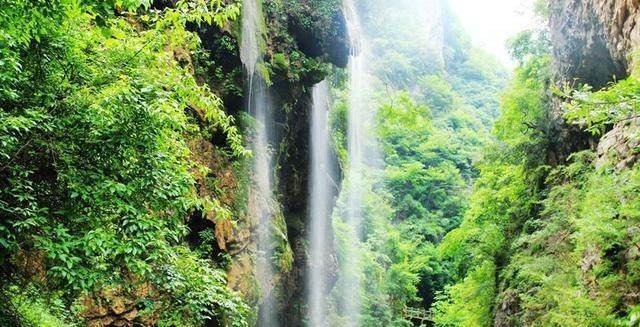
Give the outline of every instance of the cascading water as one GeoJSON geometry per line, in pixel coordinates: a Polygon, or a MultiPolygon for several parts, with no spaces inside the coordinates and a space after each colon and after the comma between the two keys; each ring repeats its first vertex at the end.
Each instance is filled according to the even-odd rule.
{"type": "Polygon", "coordinates": [[[333,203],[333,188],[331,182],[333,174],[331,158],[330,139],[328,117],[330,105],[328,83],[324,81],[314,86],[312,93],[313,106],[312,106],[310,139],[311,147],[310,170],[310,178],[309,230],[309,272],[307,282],[307,287],[309,311],[309,327],[316,327],[326,326],[328,308],[326,279],[328,274],[327,259],[330,255],[330,248],[333,238],[330,233],[332,229],[331,220],[331,215],[333,203]]]}
{"type": "Polygon", "coordinates": [[[258,253],[256,265],[256,272],[262,293],[262,299],[259,311],[258,327],[273,327],[278,326],[275,316],[274,297],[273,291],[274,283],[274,275],[272,263],[273,250],[273,235],[272,231],[273,219],[277,205],[273,197],[273,164],[270,144],[271,134],[273,124],[270,118],[270,111],[269,100],[265,85],[260,77],[254,76],[253,83],[251,113],[255,119],[257,124],[252,147],[254,156],[253,171],[252,177],[254,186],[251,197],[251,214],[258,219],[258,253]]]}
{"type": "Polygon", "coordinates": [[[349,104],[348,127],[347,133],[349,162],[347,175],[349,180],[348,197],[348,219],[355,228],[356,235],[359,239],[362,235],[362,185],[365,160],[365,151],[364,136],[368,123],[368,114],[366,106],[367,78],[365,62],[364,42],[361,32],[359,19],[353,0],[344,1],[345,13],[351,48],[348,69],[350,79],[349,92],[349,104]]]}
{"type": "Polygon", "coordinates": [[[367,105],[369,96],[369,78],[366,65],[366,54],[367,46],[361,30],[360,22],[354,0],[344,0],[343,5],[351,48],[348,69],[350,79],[349,90],[349,107],[347,135],[348,159],[347,177],[346,198],[346,211],[344,221],[347,225],[348,235],[345,239],[345,243],[340,266],[340,277],[341,297],[338,302],[345,326],[352,327],[360,326],[361,304],[361,278],[362,270],[360,256],[361,241],[363,236],[363,193],[367,189],[365,171],[369,154],[367,140],[367,135],[373,123],[371,113],[367,105]]]}
{"type": "Polygon", "coordinates": [[[278,325],[275,312],[273,294],[273,277],[272,258],[273,252],[272,237],[272,221],[277,207],[273,195],[273,162],[270,148],[273,132],[273,121],[268,90],[264,81],[260,75],[256,73],[256,67],[260,61],[260,42],[262,38],[262,32],[261,28],[263,20],[259,4],[256,0],[243,1],[242,20],[242,36],[240,52],[241,59],[246,70],[247,107],[249,112],[255,119],[255,133],[252,137],[251,144],[253,155],[253,171],[252,178],[253,186],[251,191],[249,207],[252,216],[258,222],[258,235],[256,273],[262,292],[262,303],[259,309],[258,327],[274,327],[278,325]]]}
{"type": "Polygon", "coordinates": [[[251,94],[251,89],[252,79],[255,72],[256,65],[260,59],[260,50],[259,41],[261,38],[262,15],[257,0],[248,0],[242,2],[242,34],[240,52],[241,60],[247,72],[247,80],[249,84],[249,91],[251,94]]]}

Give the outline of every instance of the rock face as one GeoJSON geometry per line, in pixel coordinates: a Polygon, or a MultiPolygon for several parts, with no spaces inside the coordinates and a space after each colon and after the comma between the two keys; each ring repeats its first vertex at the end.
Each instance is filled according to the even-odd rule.
{"type": "Polygon", "coordinates": [[[158,317],[158,309],[142,313],[138,309],[136,303],[140,298],[154,298],[159,296],[149,284],[142,284],[134,286],[132,291],[126,292],[121,289],[103,289],[92,296],[93,297],[86,296],[82,299],[82,303],[86,310],[84,314],[88,326],[93,327],[115,327],[152,326],[156,324],[158,317]]]}
{"type": "MultiPolygon", "coordinates": [[[[640,2],[633,0],[551,0],[549,5],[550,13],[549,25],[553,50],[555,77],[557,83],[589,84],[597,89],[605,86],[609,83],[627,77],[634,64],[633,52],[640,44],[640,2]]],[[[553,118],[550,139],[549,161],[551,165],[562,164],[571,153],[581,150],[596,148],[597,140],[575,127],[566,125],[562,117],[562,102],[558,99],[554,99],[551,110],[553,118]]]]}
{"type": "Polygon", "coordinates": [[[640,118],[631,119],[623,121],[615,125],[614,128],[602,137],[598,145],[597,151],[598,159],[596,163],[597,166],[602,166],[608,163],[613,163],[618,170],[627,169],[633,167],[640,158],[637,150],[640,146],[640,140],[637,139],[640,132],[640,118]]]}
{"type": "MultiPolygon", "coordinates": [[[[277,307],[280,326],[303,326],[305,292],[304,287],[307,271],[307,217],[309,161],[309,138],[311,95],[312,86],[326,78],[331,66],[346,67],[349,52],[345,23],[340,0],[262,0],[261,6],[266,28],[262,62],[257,68],[268,86],[275,117],[274,154],[276,173],[275,197],[280,203],[275,225],[279,236],[277,248],[286,249],[286,260],[279,259],[274,265],[273,289],[277,296],[277,307]]],[[[235,222],[234,226],[224,226],[214,219],[195,220],[190,229],[213,228],[216,236],[215,252],[227,254],[231,257],[228,268],[228,283],[231,288],[242,293],[247,301],[257,309],[261,302],[258,279],[255,275],[258,221],[250,212],[250,176],[251,162],[245,162],[234,170],[212,162],[208,165],[215,173],[217,181],[230,180],[234,183],[216,184],[221,191],[213,195],[222,201],[225,194],[234,194],[225,204],[232,204],[235,222]]],[[[205,66],[205,82],[221,96],[227,111],[242,121],[246,101],[243,94],[243,76],[238,48],[240,22],[222,31],[212,28],[202,28],[199,32],[204,48],[208,50],[210,66],[205,66]]],[[[201,160],[210,156],[210,145],[197,144],[194,148],[201,154],[201,160]]]]}
{"type": "Polygon", "coordinates": [[[322,81],[329,72],[329,64],[340,67],[347,65],[349,51],[344,18],[340,0],[325,0],[313,1],[285,0],[283,7],[275,1],[264,1],[263,5],[268,28],[266,56],[272,64],[272,79],[271,93],[276,113],[276,125],[282,127],[277,131],[278,149],[276,166],[280,167],[277,180],[277,191],[282,207],[286,229],[293,255],[293,264],[281,279],[279,305],[281,312],[281,326],[303,326],[305,294],[305,283],[308,263],[307,258],[307,220],[310,143],[309,136],[310,126],[311,92],[312,86],[322,81]],[[276,64],[279,54],[285,54],[285,65],[276,64]]]}
{"type": "MultiPolygon", "coordinates": [[[[638,62],[634,60],[633,53],[640,47],[640,0],[550,0],[550,29],[556,82],[564,83],[589,84],[596,89],[604,87],[608,84],[627,77],[638,62]]],[[[562,114],[563,105],[562,99],[554,98],[551,105],[550,123],[552,127],[549,148],[550,156],[548,161],[550,165],[563,164],[570,154],[585,149],[597,150],[597,167],[612,163],[618,171],[632,167],[640,159],[637,150],[640,145],[638,138],[640,131],[640,118],[633,118],[617,123],[599,139],[593,138],[575,126],[570,126],[565,123],[562,114]]],[[[516,317],[529,309],[520,307],[517,295],[504,290],[499,296],[494,319],[494,327],[510,327],[523,325],[516,317]]],[[[596,249],[589,249],[584,252],[580,267],[582,273],[589,271],[601,260],[596,249]]],[[[587,286],[596,281],[582,280],[587,286]]],[[[633,258],[637,258],[634,247],[633,258]]],[[[506,284],[512,281],[502,281],[506,284]]]]}
{"type": "Polygon", "coordinates": [[[605,1],[601,0],[594,3],[596,15],[603,21],[605,31],[605,38],[612,56],[614,59],[623,63],[629,68],[634,60],[631,56],[632,52],[640,43],[640,3],[635,0],[625,0],[605,1]]]}
{"type": "Polygon", "coordinates": [[[552,0],[550,6],[551,12],[550,23],[551,39],[553,46],[556,66],[560,79],[567,80],[578,79],[579,82],[586,83],[598,88],[613,80],[614,76],[619,79],[625,77],[631,68],[633,60],[632,53],[640,43],[640,3],[635,0],[552,0]]]}
{"type": "Polygon", "coordinates": [[[287,7],[286,13],[288,16],[287,23],[289,31],[294,38],[296,43],[301,51],[309,56],[316,57],[325,57],[333,64],[340,67],[346,67],[349,53],[346,29],[346,22],[341,10],[341,0],[304,1],[296,0],[287,0],[285,3],[287,7]]]}

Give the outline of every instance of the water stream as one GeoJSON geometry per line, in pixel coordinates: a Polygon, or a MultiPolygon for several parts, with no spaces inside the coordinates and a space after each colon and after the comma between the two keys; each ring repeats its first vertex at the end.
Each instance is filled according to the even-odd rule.
{"type": "Polygon", "coordinates": [[[368,132],[372,125],[371,113],[367,105],[369,96],[369,77],[367,71],[367,45],[361,30],[360,20],[354,0],[344,0],[343,4],[351,49],[348,67],[349,79],[349,102],[347,137],[348,165],[346,173],[347,183],[342,192],[346,192],[346,213],[345,222],[348,226],[348,231],[351,235],[347,236],[345,241],[352,243],[345,246],[339,272],[342,298],[338,301],[345,326],[350,327],[360,326],[361,300],[361,279],[362,271],[360,256],[361,241],[363,236],[363,198],[367,183],[365,173],[368,158],[370,154],[367,147],[367,138],[368,132]]]}
{"type": "MultiPolygon", "coordinates": [[[[273,113],[267,86],[256,69],[261,60],[260,43],[262,39],[263,18],[257,0],[243,1],[242,22],[241,58],[246,71],[247,110],[255,120],[254,132],[249,141],[253,154],[253,185],[250,196],[249,209],[258,226],[258,235],[256,265],[256,275],[262,292],[258,321],[258,327],[275,327],[280,325],[276,312],[273,290],[274,282],[274,273],[271,259],[273,255],[273,218],[277,208],[273,194],[273,175],[274,167],[271,142],[274,132],[273,113]]],[[[347,132],[349,161],[346,173],[346,204],[344,222],[348,225],[349,235],[346,239],[350,243],[342,255],[339,275],[342,298],[337,302],[346,327],[360,326],[361,297],[361,276],[360,251],[363,234],[363,193],[368,189],[366,171],[370,153],[368,136],[373,122],[372,114],[368,104],[370,83],[366,63],[366,44],[363,38],[354,0],[344,0],[343,5],[351,46],[348,70],[350,79],[349,88],[349,111],[347,132]]],[[[328,116],[330,104],[328,86],[325,81],[314,86],[310,136],[311,144],[309,202],[309,273],[307,277],[307,287],[309,315],[309,327],[327,327],[329,309],[327,277],[329,273],[328,263],[333,241],[331,219],[332,207],[331,166],[330,134],[328,124],[328,116]]]]}
{"type": "Polygon", "coordinates": [[[331,217],[333,202],[333,189],[332,185],[333,167],[328,120],[330,105],[329,90],[326,80],[314,86],[312,93],[312,101],[310,140],[311,148],[310,168],[309,213],[309,274],[307,280],[307,288],[309,311],[309,327],[315,327],[326,326],[328,307],[327,296],[328,292],[327,277],[329,273],[327,263],[331,255],[332,230],[331,217]]]}
{"type": "Polygon", "coordinates": [[[253,153],[252,188],[249,201],[249,208],[251,215],[257,223],[258,240],[257,244],[256,273],[261,290],[261,305],[259,309],[258,327],[274,327],[278,326],[274,305],[273,293],[274,277],[272,262],[273,251],[272,232],[273,218],[277,207],[273,195],[273,175],[274,168],[271,141],[273,137],[274,124],[271,103],[267,86],[261,76],[255,70],[261,59],[260,42],[262,38],[263,19],[258,0],[243,1],[242,12],[242,35],[240,53],[242,61],[246,71],[247,110],[255,120],[254,132],[249,142],[253,153]]]}

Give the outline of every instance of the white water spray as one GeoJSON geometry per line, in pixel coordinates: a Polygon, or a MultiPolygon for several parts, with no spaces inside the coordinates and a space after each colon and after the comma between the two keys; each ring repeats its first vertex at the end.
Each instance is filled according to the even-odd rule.
{"type": "Polygon", "coordinates": [[[255,72],[255,69],[260,59],[260,42],[262,35],[261,29],[263,18],[257,0],[248,0],[242,2],[242,35],[240,49],[240,58],[247,71],[247,77],[251,85],[250,80],[255,72]]]}

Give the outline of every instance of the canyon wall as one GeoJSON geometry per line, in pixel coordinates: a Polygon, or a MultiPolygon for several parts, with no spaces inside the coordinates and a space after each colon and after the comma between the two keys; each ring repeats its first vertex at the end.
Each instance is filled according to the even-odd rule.
{"type": "MultiPolygon", "coordinates": [[[[591,276],[594,265],[608,260],[619,263],[621,267],[626,267],[626,261],[636,257],[624,255],[633,251],[624,245],[609,245],[612,249],[601,251],[595,246],[583,251],[576,250],[575,220],[585,219],[572,211],[572,205],[562,208],[561,197],[547,198],[548,194],[571,183],[570,181],[558,182],[547,176],[542,186],[543,210],[528,218],[518,240],[512,243],[509,252],[509,263],[500,268],[499,293],[494,311],[494,326],[505,327],[526,325],[545,315],[553,305],[541,290],[552,289],[556,291],[563,287],[551,287],[542,283],[525,284],[536,278],[520,275],[526,268],[522,258],[542,258],[549,257],[563,260],[574,254],[577,265],[562,268],[573,276],[572,286],[578,289],[585,289],[589,292],[580,296],[597,302],[597,298],[608,291],[603,276],[591,276]],[[549,307],[523,306],[524,298],[535,299],[549,307]],[[561,216],[554,216],[554,210],[559,210],[561,216]]],[[[566,83],[574,88],[586,83],[597,90],[628,77],[633,72],[636,61],[634,57],[640,43],[640,2],[633,0],[550,0],[549,5],[549,28],[552,51],[552,82],[559,86],[566,83]]],[[[577,160],[569,160],[571,155],[583,150],[593,150],[596,154],[596,166],[612,165],[616,172],[605,172],[605,176],[630,170],[638,160],[637,149],[638,118],[630,119],[607,127],[602,135],[593,135],[574,125],[568,124],[563,117],[565,99],[552,95],[552,85],[548,85],[549,104],[547,122],[550,127],[546,132],[548,155],[547,162],[550,166],[567,165],[577,160]]],[[[614,311],[624,317],[622,313],[637,304],[637,285],[623,285],[614,290],[624,298],[614,311]]],[[[549,280],[561,274],[558,270],[544,271],[542,276],[549,280]]],[[[615,189],[604,187],[598,192],[609,195],[620,191],[617,185],[615,189]]],[[[611,275],[626,276],[625,268],[617,268],[611,275]]],[[[605,221],[609,217],[603,212],[597,212],[599,221],[605,221]]],[[[615,218],[630,224],[633,219],[621,216],[615,218]]],[[[578,197],[572,202],[589,201],[593,199],[578,197]]],[[[619,234],[634,233],[631,228],[627,231],[621,228],[619,234]]],[[[574,322],[575,317],[567,317],[567,326],[574,322]]],[[[635,325],[633,318],[629,325],[635,325]]]]}
{"type": "MultiPolygon", "coordinates": [[[[307,266],[307,221],[309,150],[309,129],[312,86],[320,82],[336,67],[344,67],[347,63],[349,51],[344,18],[339,0],[327,0],[310,2],[294,0],[279,1],[266,0],[261,3],[266,28],[262,62],[257,69],[267,83],[273,103],[276,129],[274,150],[276,183],[275,197],[282,215],[274,218],[276,234],[279,243],[276,250],[274,287],[276,291],[277,307],[283,326],[301,326],[305,309],[303,305],[305,296],[304,284],[307,266]]],[[[214,226],[219,253],[230,255],[229,272],[229,285],[240,292],[256,308],[261,302],[255,272],[257,233],[257,220],[246,208],[248,189],[251,183],[248,171],[251,165],[245,161],[233,170],[225,170],[234,182],[220,193],[233,194],[237,226],[225,226],[217,222],[214,226]]],[[[200,29],[200,35],[214,65],[208,73],[208,82],[223,98],[227,111],[234,114],[240,121],[244,121],[246,100],[242,91],[244,87],[238,48],[240,26],[239,22],[223,31],[207,28],[200,29]]],[[[325,259],[332,263],[336,262],[335,255],[325,259]]],[[[341,176],[334,176],[336,189],[341,176]]]]}
{"type": "Polygon", "coordinates": [[[616,78],[620,79],[625,77],[632,67],[633,57],[633,52],[640,42],[640,3],[633,0],[555,0],[550,3],[550,28],[553,51],[557,72],[562,79],[568,80],[577,79],[581,82],[587,83],[595,87],[600,87],[616,78]]]}

